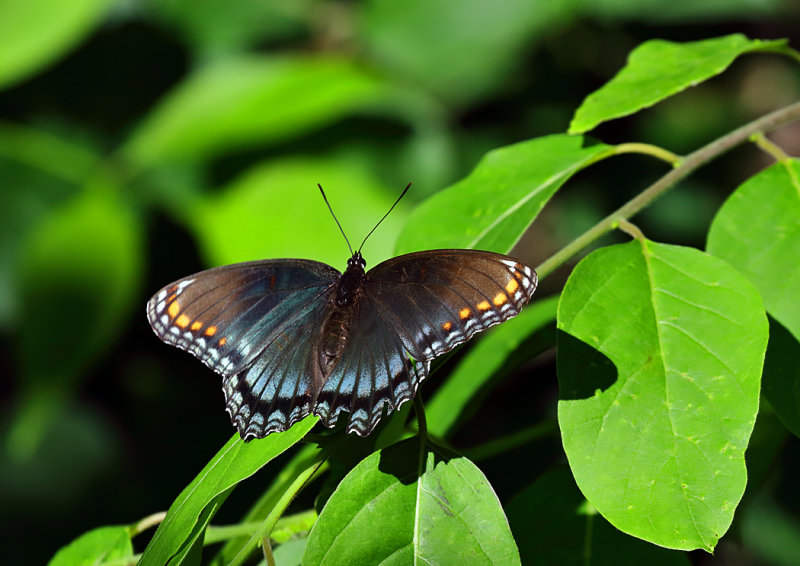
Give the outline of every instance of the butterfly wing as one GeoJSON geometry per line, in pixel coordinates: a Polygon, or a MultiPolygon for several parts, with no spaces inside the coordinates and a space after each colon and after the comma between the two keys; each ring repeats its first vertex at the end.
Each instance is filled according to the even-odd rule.
{"type": "Polygon", "coordinates": [[[208,270],[179,280],[159,291],[147,304],[148,319],[155,333],[164,341],[191,353],[222,376],[227,411],[243,438],[264,436],[270,432],[283,430],[310,413],[313,396],[315,372],[310,365],[316,342],[316,334],[340,275],[337,270],[323,263],[304,260],[273,260],[242,263],[208,270]]]}
{"type": "Polygon", "coordinates": [[[326,425],[332,426],[341,410],[350,411],[348,430],[366,437],[380,420],[384,404],[390,411],[414,396],[419,384],[427,375],[431,360],[471,338],[474,334],[517,315],[533,294],[537,284],[537,276],[532,268],[510,257],[490,252],[470,250],[434,250],[403,255],[386,261],[367,272],[348,341],[339,362],[324,384],[314,409],[326,425]]]}
{"type": "Polygon", "coordinates": [[[339,361],[324,383],[313,410],[327,427],[335,425],[340,412],[344,410],[350,413],[347,432],[355,432],[361,436],[369,435],[380,420],[385,404],[389,413],[414,396],[420,383],[428,374],[430,362],[416,361],[398,338],[398,329],[396,317],[367,296],[362,295],[355,306],[356,310],[347,343],[339,361]]]}

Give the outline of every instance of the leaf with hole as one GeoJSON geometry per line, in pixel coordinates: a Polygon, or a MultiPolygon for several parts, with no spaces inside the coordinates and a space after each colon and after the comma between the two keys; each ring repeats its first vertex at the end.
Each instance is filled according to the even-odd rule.
{"type": "Polygon", "coordinates": [[[719,538],[728,530],[747,481],[744,455],[758,411],[760,380],[768,332],[767,321],[758,292],[743,276],[722,260],[694,249],[655,243],[645,240],[603,248],[587,256],[573,271],[563,291],[558,314],[558,368],[560,388],[559,421],[565,450],[580,490],[607,520],[622,531],[669,548],[713,550],[719,538]]]}

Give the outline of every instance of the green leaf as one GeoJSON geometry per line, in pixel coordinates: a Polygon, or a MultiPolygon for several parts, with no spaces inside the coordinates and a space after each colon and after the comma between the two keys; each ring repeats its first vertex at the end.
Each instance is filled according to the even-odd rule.
{"type": "Polygon", "coordinates": [[[25,245],[20,275],[21,286],[23,290],[22,325],[19,331],[22,372],[26,379],[37,382],[60,383],[76,378],[91,360],[108,346],[125,320],[125,314],[131,306],[139,287],[142,265],[142,233],[136,217],[110,190],[85,190],[41,222],[25,245]]]}
{"type": "Polygon", "coordinates": [[[421,85],[445,100],[463,103],[485,95],[503,85],[519,60],[520,50],[533,43],[543,33],[552,33],[554,26],[571,17],[575,1],[547,2],[533,2],[525,0],[463,0],[456,2],[431,2],[427,0],[372,0],[364,6],[359,32],[369,54],[392,73],[413,84],[421,85]]]}
{"type": "MultiPolygon", "coordinates": [[[[264,521],[287,490],[294,484],[296,479],[316,461],[319,455],[316,446],[308,444],[303,446],[291,456],[290,460],[286,463],[268,487],[241,520],[242,523],[254,523],[264,521]]],[[[251,536],[239,536],[228,540],[219,551],[213,563],[221,565],[230,563],[240,552],[245,555],[251,536]]],[[[270,538],[275,540],[275,532],[285,519],[281,517],[276,524],[276,528],[270,534],[270,538]]],[[[310,530],[310,524],[306,530],[310,530]]],[[[313,516],[316,518],[316,511],[313,516]]]]}
{"type": "MultiPolygon", "coordinates": [[[[300,257],[323,261],[343,269],[349,254],[346,243],[314,183],[320,181],[337,216],[355,248],[389,209],[399,193],[385,189],[360,166],[345,159],[334,160],[297,158],[258,165],[245,173],[220,192],[203,200],[186,214],[186,222],[192,227],[208,265],[218,265],[256,259],[279,257],[300,257]]],[[[392,247],[407,210],[401,203],[370,237],[365,247],[365,257],[371,266],[391,256],[392,247]]]]}
{"type": "Polygon", "coordinates": [[[365,564],[519,564],[519,556],[506,519],[497,497],[482,472],[468,460],[427,442],[421,447],[419,438],[415,437],[374,453],[363,460],[345,477],[327,503],[310,533],[303,561],[304,565],[365,564]]]}
{"type": "Polygon", "coordinates": [[[269,462],[303,438],[317,422],[317,418],[309,416],[285,432],[269,434],[266,438],[245,443],[235,434],[188,486],[181,493],[172,505],[146,549],[139,566],[156,565],[165,565],[176,555],[183,556],[203,531],[218,507],[237,484],[252,475],[269,462]]]}
{"type": "Polygon", "coordinates": [[[0,88],[5,87],[26,77],[63,55],[85,37],[101,20],[110,4],[110,0],[27,0],[23,2],[4,1],[0,4],[0,88]]]}
{"type": "Polygon", "coordinates": [[[140,166],[149,166],[175,160],[198,159],[255,143],[267,143],[285,139],[327,124],[387,93],[376,79],[346,60],[330,57],[304,58],[271,58],[250,56],[220,61],[199,70],[167,96],[137,130],[125,150],[126,156],[140,166]]]}
{"type": "Polygon", "coordinates": [[[765,397],[772,406],[781,422],[796,436],[800,436],[800,343],[779,323],[770,318],[770,334],[762,380],[762,390],[765,397]]]}
{"type": "Polygon", "coordinates": [[[760,172],[743,183],[725,202],[714,219],[709,231],[707,249],[709,253],[727,260],[746,276],[760,292],[768,312],[800,341],[800,309],[798,305],[798,292],[800,285],[800,241],[800,159],[791,159],[776,164],[760,172]]]}
{"type": "Polygon", "coordinates": [[[553,135],[534,139],[497,149],[487,153],[472,172],[467,177],[423,202],[413,213],[404,227],[397,245],[398,253],[437,248],[473,248],[506,253],[511,249],[548,201],[567,179],[582,169],[613,153],[613,147],[598,143],[591,146],[583,137],[553,135]]]}
{"type": "Polygon", "coordinates": [[[129,558],[133,556],[133,550],[129,528],[125,526],[108,526],[97,528],[87,532],[59,550],[48,563],[48,566],[91,566],[116,559],[129,558]]]}
{"type": "Polygon", "coordinates": [[[508,365],[509,358],[533,335],[545,329],[556,318],[557,297],[549,297],[542,300],[535,301],[516,317],[495,328],[477,342],[461,361],[425,407],[427,426],[431,435],[442,438],[446,437],[453,432],[457,424],[467,418],[466,407],[474,402],[475,398],[486,391],[487,382],[502,369],[508,371],[533,357],[551,345],[549,340],[539,340],[539,347],[525,348],[524,357],[520,357],[512,367],[508,365]]]}
{"type": "Polygon", "coordinates": [[[725,262],[695,249],[659,244],[644,240],[600,249],[586,257],[573,271],[563,291],[558,314],[559,339],[558,368],[560,386],[559,419],[565,451],[579,487],[591,504],[619,530],[669,548],[711,550],[729,527],[746,483],[744,453],[757,415],[761,372],[769,329],[759,295],[751,284],[725,262]]]}
{"type": "Polygon", "coordinates": [[[750,52],[775,50],[785,45],[785,40],[764,41],[751,40],[740,34],[733,34],[727,36],[682,44],[660,40],[647,41],[631,52],[625,67],[603,87],[588,96],[577,110],[568,130],[570,134],[580,134],[591,130],[602,122],[632,114],[723,72],[739,55],[750,52]]]}
{"type": "Polygon", "coordinates": [[[519,546],[521,557],[525,564],[557,564],[561,566],[582,566],[586,564],[617,566],[646,564],[652,566],[690,565],[686,554],[661,548],[626,535],[613,527],[593,510],[584,500],[566,466],[560,466],[546,473],[514,498],[506,507],[511,527],[519,546]]]}

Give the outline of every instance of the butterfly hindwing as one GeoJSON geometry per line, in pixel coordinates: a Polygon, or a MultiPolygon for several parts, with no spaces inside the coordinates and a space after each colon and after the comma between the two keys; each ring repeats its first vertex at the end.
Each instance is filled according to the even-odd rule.
{"type": "Polygon", "coordinates": [[[342,410],[350,413],[346,430],[364,436],[369,435],[381,418],[385,405],[388,413],[395,410],[404,402],[413,398],[421,381],[426,377],[430,366],[429,362],[416,361],[400,341],[397,320],[388,312],[377,307],[369,297],[363,296],[358,301],[352,327],[344,352],[323,386],[313,412],[318,415],[326,426],[333,426],[342,410]]]}

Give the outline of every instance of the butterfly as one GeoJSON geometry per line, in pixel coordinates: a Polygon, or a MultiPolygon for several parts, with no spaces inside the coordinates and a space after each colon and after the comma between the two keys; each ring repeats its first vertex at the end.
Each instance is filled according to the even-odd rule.
{"type": "Polygon", "coordinates": [[[387,414],[415,396],[418,386],[429,373],[431,361],[489,327],[517,315],[531,297],[537,285],[536,271],[519,260],[498,253],[465,249],[440,249],[404,254],[383,262],[368,271],[360,250],[353,252],[343,273],[325,263],[301,259],[277,259],[246,262],[209,269],[178,280],[161,289],[147,303],[147,319],[158,338],[192,354],[222,377],[226,411],[245,442],[287,429],[313,412],[328,428],[335,425],[342,410],[349,413],[346,430],[364,437],[374,430],[386,408],[387,414]]]}

